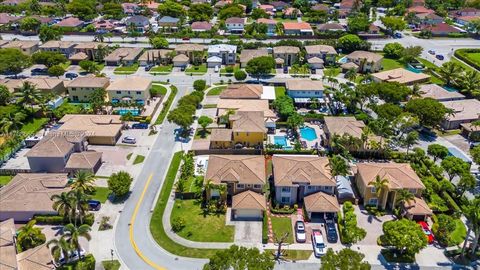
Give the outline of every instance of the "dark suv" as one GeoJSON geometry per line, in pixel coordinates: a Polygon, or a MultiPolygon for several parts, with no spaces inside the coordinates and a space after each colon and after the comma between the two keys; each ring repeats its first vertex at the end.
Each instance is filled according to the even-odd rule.
{"type": "Polygon", "coordinates": [[[336,243],[338,240],[338,236],[334,220],[332,220],[328,219],[327,221],[326,219],[326,227],[327,241],[330,243],[336,243]]]}

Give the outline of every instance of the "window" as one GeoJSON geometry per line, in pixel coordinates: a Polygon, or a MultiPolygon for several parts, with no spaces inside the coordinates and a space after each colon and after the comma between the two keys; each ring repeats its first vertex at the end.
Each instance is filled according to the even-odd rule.
{"type": "Polygon", "coordinates": [[[254,187],[256,189],[260,189],[261,187],[261,185],[259,184],[255,184],[254,187]]]}
{"type": "Polygon", "coordinates": [[[116,91],[116,94],[121,94],[121,91],[116,91]]]}
{"type": "Polygon", "coordinates": [[[137,96],[138,95],[141,95],[141,91],[136,91],[137,96]]]}
{"type": "Polygon", "coordinates": [[[376,193],[376,188],[374,187],[369,188],[371,189],[371,193],[376,193]]]}
{"type": "Polygon", "coordinates": [[[409,192],[413,194],[416,194],[416,189],[409,189],[409,192]]]}
{"type": "Polygon", "coordinates": [[[284,192],[290,192],[290,187],[282,187],[281,191],[284,192]]]}
{"type": "Polygon", "coordinates": [[[284,203],[290,203],[290,197],[281,197],[281,202],[284,203]]]}
{"type": "Polygon", "coordinates": [[[251,184],[247,184],[247,188],[250,188],[252,185],[251,184]]]}
{"type": "Polygon", "coordinates": [[[332,189],[332,187],[330,186],[326,186],[325,189],[327,191],[331,191],[332,189]]]}
{"type": "Polygon", "coordinates": [[[314,187],[311,186],[307,186],[307,190],[310,190],[314,187]]]}
{"type": "Polygon", "coordinates": [[[244,189],[245,187],[245,185],[243,184],[237,184],[237,188],[240,189],[244,189]]]}
{"type": "Polygon", "coordinates": [[[371,198],[370,200],[369,198],[368,204],[371,205],[377,205],[378,203],[378,199],[376,198],[371,198]]]}

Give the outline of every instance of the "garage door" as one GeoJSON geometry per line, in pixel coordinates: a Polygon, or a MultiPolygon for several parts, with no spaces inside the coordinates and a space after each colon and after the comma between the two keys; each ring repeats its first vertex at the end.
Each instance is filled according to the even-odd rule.
{"type": "Polygon", "coordinates": [[[238,219],[261,219],[263,218],[263,214],[261,210],[251,209],[238,209],[236,210],[235,211],[235,218],[238,219]]]}

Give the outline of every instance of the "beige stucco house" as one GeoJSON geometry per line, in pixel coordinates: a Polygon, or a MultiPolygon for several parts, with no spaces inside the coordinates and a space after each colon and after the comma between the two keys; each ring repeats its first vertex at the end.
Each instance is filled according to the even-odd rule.
{"type": "Polygon", "coordinates": [[[150,89],[152,86],[152,80],[148,78],[134,76],[130,76],[127,78],[116,79],[106,88],[109,100],[113,102],[114,101],[122,101],[142,103],[146,103],[147,100],[150,99],[150,89]]]}
{"type": "Polygon", "coordinates": [[[86,77],[78,77],[71,81],[66,83],[67,90],[69,95],[69,100],[76,102],[88,102],[91,94],[97,89],[106,89],[110,83],[110,79],[106,77],[93,77],[88,76],[86,77]]]}

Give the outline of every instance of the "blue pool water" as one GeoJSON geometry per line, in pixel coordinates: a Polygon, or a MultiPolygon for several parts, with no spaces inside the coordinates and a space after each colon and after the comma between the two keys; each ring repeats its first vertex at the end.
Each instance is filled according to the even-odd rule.
{"type": "Polygon", "coordinates": [[[128,113],[126,112],[130,112],[133,116],[136,116],[140,115],[140,110],[138,109],[129,109],[121,108],[123,109],[118,109],[117,111],[119,115],[124,115],[128,113]]]}
{"type": "Polygon", "coordinates": [[[443,87],[444,89],[450,92],[458,92],[458,90],[452,87],[444,86],[443,87]]]}
{"type": "Polygon", "coordinates": [[[347,57],[345,56],[341,58],[338,60],[338,63],[345,64],[343,63],[347,63],[347,57]]]}
{"type": "Polygon", "coordinates": [[[274,136],[274,144],[279,145],[281,145],[283,148],[287,147],[287,143],[286,138],[285,136],[274,136]]]}
{"type": "Polygon", "coordinates": [[[422,70],[420,70],[410,66],[406,66],[408,67],[406,69],[412,72],[417,73],[422,73],[422,70]]]}
{"type": "Polygon", "coordinates": [[[301,128],[300,129],[300,134],[303,139],[310,141],[316,140],[317,138],[317,137],[316,133],[314,129],[310,127],[303,127],[301,128]]]}

